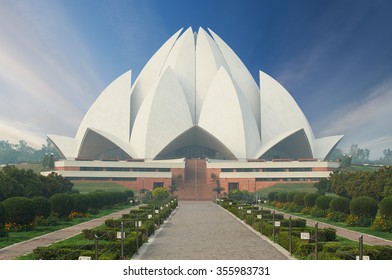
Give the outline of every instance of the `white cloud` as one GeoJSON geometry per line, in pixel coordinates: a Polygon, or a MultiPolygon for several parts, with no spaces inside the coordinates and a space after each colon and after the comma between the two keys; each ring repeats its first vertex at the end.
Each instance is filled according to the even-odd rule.
{"type": "Polygon", "coordinates": [[[37,146],[38,139],[44,139],[40,132],[67,134],[73,136],[83,114],[94,99],[102,83],[94,70],[93,59],[76,29],[55,2],[28,1],[30,2],[18,1],[14,2],[1,2],[0,7],[0,43],[0,94],[2,102],[0,102],[0,119],[3,120],[0,132],[0,139],[7,139],[13,141],[24,140],[37,146]],[[28,128],[24,126],[27,122],[29,123],[28,128]]]}
{"type": "Polygon", "coordinates": [[[328,116],[323,120],[323,124],[316,126],[321,127],[327,127],[321,132],[322,136],[340,134],[344,134],[345,138],[339,146],[343,147],[346,149],[352,144],[357,144],[362,148],[367,148],[371,150],[370,158],[377,159],[382,156],[383,149],[392,147],[392,127],[391,123],[392,101],[392,79],[383,83],[373,90],[370,93],[364,100],[353,100],[352,103],[342,107],[328,116]]]}

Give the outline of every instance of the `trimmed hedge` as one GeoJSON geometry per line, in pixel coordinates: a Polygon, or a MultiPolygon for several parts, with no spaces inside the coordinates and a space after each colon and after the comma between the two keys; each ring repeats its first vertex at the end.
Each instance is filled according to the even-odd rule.
{"type": "Polygon", "coordinates": [[[293,203],[299,206],[303,206],[305,205],[304,198],[308,193],[304,192],[297,192],[294,196],[293,203]]]}
{"type": "Polygon", "coordinates": [[[348,198],[340,197],[334,197],[330,202],[329,207],[332,212],[338,212],[346,214],[349,214],[350,212],[350,201],[348,198]]]}
{"type": "Polygon", "coordinates": [[[48,199],[45,197],[39,196],[41,197],[33,197],[31,200],[33,201],[35,210],[35,214],[36,216],[40,216],[44,218],[48,218],[51,212],[51,205],[48,199]]]}
{"type": "Polygon", "coordinates": [[[378,205],[376,200],[370,197],[366,196],[361,196],[359,197],[353,198],[353,199],[350,203],[350,213],[353,215],[360,217],[366,217],[374,219],[377,214],[378,210],[378,205]]]}
{"type": "Polygon", "coordinates": [[[2,203],[5,209],[5,223],[13,223],[19,225],[27,225],[31,224],[34,220],[36,215],[35,214],[35,206],[32,200],[28,198],[22,197],[13,197],[3,201],[2,203]]]}
{"type": "Polygon", "coordinates": [[[60,217],[64,217],[68,216],[71,212],[73,207],[71,198],[69,194],[62,193],[58,193],[50,197],[49,201],[51,205],[51,211],[55,213],[60,217]]]}
{"type": "Polygon", "coordinates": [[[387,196],[389,197],[386,197],[381,201],[379,206],[380,210],[380,213],[383,218],[387,218],[391,219],[392,217],[392,196],[387,196]]]}
{"type": "Polygon", "coordinates": [[[307,194],[304,198],[305,207],[314,207],[317,199],[320,196],[316,193],[311,193],[307,194]]]}
{"type": "Polygon", "coordinates": [[[327,196],[323,195],[321,196],[320,196],[316,199],[315,204],[316,207],[322,210],[326,210],[329,209],[329,205],[332,199],[332,197],[327,196]]]}

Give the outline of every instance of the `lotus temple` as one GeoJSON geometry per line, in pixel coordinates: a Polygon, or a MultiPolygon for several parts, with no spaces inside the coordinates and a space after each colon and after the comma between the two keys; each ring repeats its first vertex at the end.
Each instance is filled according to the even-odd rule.
{"type": "Polygon", "coordinates": [[[148,189],[176,184],[179,197],[185,199],[210,199],[213,195],[212,190],[218,182],[227,191],[234,189],[253,191],[279,183],[314,182],[326,177],[339,167],[340,163],[325,160],[341,139],[343,135],[315,138],[307,119],[296,102],[287,90],[272,77],[260,70],[257,83],[234,51],[213,31],[201,28],[196,32],[189,28],[180,30],[167,40],[151,58],[133,82],[131,70],[118,77],[102,92],[85,115],[74,138],[52,135],[47,136],[58,150],[62,158],[55,163],[55,172],[74,181],[113,181],[135,190],[148,189]]]}

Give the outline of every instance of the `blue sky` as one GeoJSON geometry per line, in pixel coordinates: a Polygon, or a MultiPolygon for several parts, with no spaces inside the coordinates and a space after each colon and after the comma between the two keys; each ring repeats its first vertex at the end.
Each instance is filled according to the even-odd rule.
{"type": "Polygon", "coordinates": [[[200,1],[174,0],[126,1],[28,0],[22,1],[0,0],[0,138],[14,142],[23,139],[33,146],[39,147],[45,141],[45,134],[57,134],[73,137],[85,113],[102,90],[113,80],[127,70],[133,69],[133,80],[148,60],[163,43],[180,28],[192,26],[195,31],[200,26],[212,29],[231,47],[245,64],[258,84],[258,71],[262,70],[278,80],[292,95],[306,115],[317,137],[339,134],[344,134],[345,138],[338,146],[345,151],[353,142],[364,148],[370,148],[370,158],[379,158],[384,148],[392,148],[392,18],[392,1],[333,1],[318,1],[204,0],[200,1]]]}

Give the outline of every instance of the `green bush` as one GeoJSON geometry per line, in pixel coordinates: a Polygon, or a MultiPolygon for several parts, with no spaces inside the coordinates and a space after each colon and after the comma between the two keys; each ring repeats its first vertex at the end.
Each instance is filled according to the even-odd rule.
{"type": "MultiPolygon", "coordinates": [[[[300,219],[300,218],[298,219],[292,219],[291,224],[292,228],[305,228],[306,226],[306,220],[304,219],[300,219]]],[[[289,219],[283,219],[281,222],[281,226],[284,227],[289,227],[289,219]]]]}
{"type": "Polygon", "coordinates": [[[73,205],[72,206],[72,201],[69,194],[62,193],[58,193],[50,197],[49,201],[51,205],[51,211],[55,213],[60,217],[65,217],[69,215],[71,213],[73,205]]]}
{"type": "Polygon", "coordinates": [[[71,194],[70,197],[72,204],[72,211],[74,211],[80,213],[87,213],[89,204],[89,196],[82,194],[71,194]]]}
{"type": "Polygon", "coordinates": [[[392,218],[390,218],[376,217],[371,226],[371,229],[375,231],[390,232],[392,232],[392,218]]]}
{"type": "Polygon", "coordinates": [[[0,226],[4,224],[5,222],[5,209],[1,202],[0,203],[0,226]]]}
{"type": "Polygon", "coordinates": [[[299,206],[303,206],[305,205],[304,201],[304,197],[308,194],[305,192],[297,192],[294,196],[293,203],[299,206]]]}
{"type": "Polygon", "coordinates": [[[351,214],[347,216],[346,223],[350,226],[368,227],[372,224],[373,220],[373,218],[367,216],[363,216],[353,215],[351,214]]]}
{"type": "Polygon", "coordinates": [[[305,207],[314,207],[315,205],[316,199],[317,199],[319,195],[316,193],[307,193],[309,194],[305,195],[304,199],[304,203],[305,207]]]}
{"type": "Polygon", "coordinates": [[[323,196],[320,196],[316,199],[315,204],[316,207],[322,210],[326,210],[329,209],[329,205],[332,199],[332,197],[321,195],[323,196]]]}
{"type": "Polygon", "coordinates": [[[294,198],[296,192],[291,192],[287,193],[287,194],[286,198],[287,202],[293,202],[294,198]]]}
{"type": "Polygon", "coordinates": [[[278,195],[278,201],[283,203],[287,202],[287,193],[285,192],[279,192],[278,195]]]}
{"type": "Polygon", "coordinates": [[[45,218],[49,217],[51,211],[51,207],[50,203],[48,199],[44,197],[33,197],[32,200],[33,201],[35,210],[36,216],[40,216],[45,218]]]}
{"type": "Polygon", "coordinates": [[[350,213],[357,216],[362,217],[367,217],[373,219],[374,219],[378,211],[378,205],[376,200],[370,197],[366,196],[361,196],[359,197],[353,198],[351,202],[350,203],[350,213]]]}
{"type": "Polygon", "coordinates": [[[3,201],[2,203],[4,207],[5,211],[5,223],[14,223],[18,225],[26,225],[30,224],[34,221],[35,217],[35,208],[34,204],[32,200],[24,197],[13,197],[3,201]]]}
{"type": "Polygon", "coordinates": [[[271,202],[271,201],[275,201],[275,196],[277,193],[278,192],[273,192],[275,191],[268,193],[268,197],[267,195],[268,199],[268,201],[271,202]]]}
{"type": "Polygon", "coordinates": [[[380,210],[380,213],[383,218],[392,218],[392,196],[387,196],[389,197],[386,197],[381,201],[379,206],[380,210]]]}
{"type": "Polygon", "coordinates": [[[332,221],[338,222],[342,222],[346,221],[348,215],[344,213],[340,212],[333,211],[329,211],[326,216],[326,218],[332,221]]]}
{"type": "Polygon", "coordinates": [[[330,202],[329,207],[332,212],[339,212],[347,214],[351,213],[350,212],[350,201],[348,198],[342,197],[334,197],[330,202]]]}
{"type": "Polygon", "coordinates": [[[314,217],[326,217],[328,212],[328,210],[323,210],[317,207],[313,207],[310,212],[310,215],[314,217]]]}

